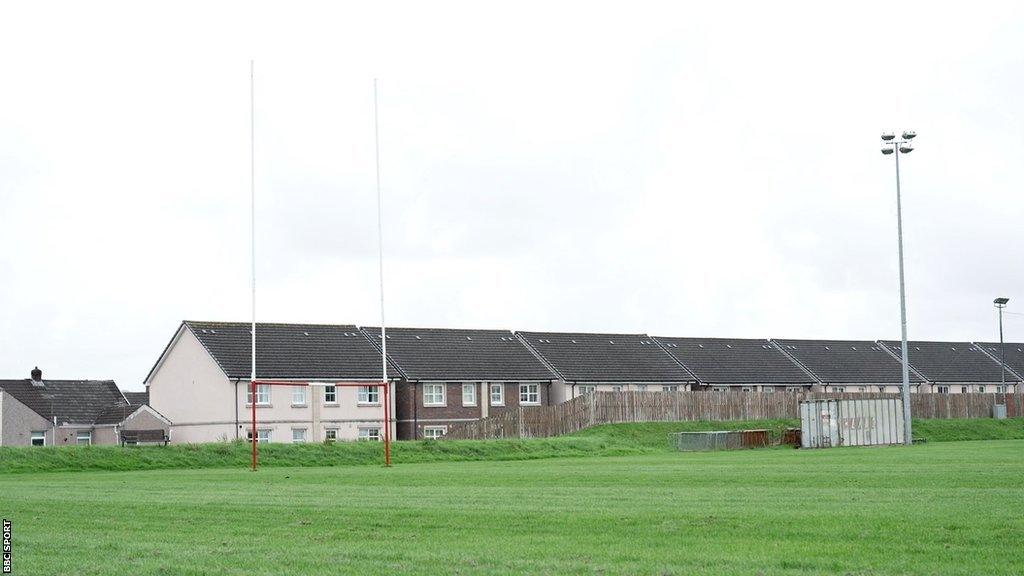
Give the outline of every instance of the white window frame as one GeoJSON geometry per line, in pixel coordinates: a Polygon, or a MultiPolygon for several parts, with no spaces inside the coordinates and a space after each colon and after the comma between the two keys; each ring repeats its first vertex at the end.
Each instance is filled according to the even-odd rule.
{"type": "Polygon", "coordinates": [[[662,391],[665,392],[675,392],[679,390],[679,386],[677,385],[662,385],[662,391]]]}
{"type": "Polygon", "coordinates": [[[976,387],[977,389],[977,393],[986,393],[986,386],[982,385],[980,385],[976,387]]]}
{"type": "Polygon", "coordinates": [[[642,392],[647,391],[648,387],[648,385],[644,384],[637,384],[636,387],[636,391],[640,391],[642,392]]]}
{"type": "Polygon", "coordinates": [[[936,388],[936,392],[942,394],[949,394],[949,386],[943,385],[938,385],[936,388]]]}
{"type": "MultiPolygon", "coordinates": [[[[270,397],[271,399],[270,392],[271,386],[266,384],[256,384],[256,406],[271,406],[270,397]]],[[[251,406],[253,401],[253,397],[251,386],[247,386],[246,394],[246,405],[251,406]]]]}
{"type": "Polygon", "coordinates": [[[591,393],[596,391],[596,385],[578,385],[578,395],[580,396],[591,393]]]}
{"type": "Polygon", "coordinates": [[[338,405],[338,393],[337,386],[333,385],[324,386],[323,393],[324,405],[338,405]]]}
{"type": "Polygon", "coordinates": [[[381,427],[376,427],[364,426],[358,428],[358,432],[357,441],[382,441],[381,427]]]}
{"type": "Polygon", "coordinates": [[[477,383],[462,383],[462,406],[477,406],[477,383]],[[467,400],[467,392],[469,397],[467,400]]]}
{"type": "Polygon", "coordinates": [[[338,433],[340,431],[336,428],[326,428],[325,431],[325,438],[324,436],[326,442],[336,442],[338,439],[338,433]]]}
{"type": "Polygon", "coordinates": [[[624,389],[622,385],[614,385],[610,388],[612,392],[620,392],[624,389]]]}
{"type": "Polygon", "coordinates": [[[504,406],[505,402],[504,397],[504,383],[495,383],[493,382],[488,384],[490,406],[504,406]],[[497,399],[495,399],[495,392],[497,392],[497,399]]]}
{"type": "Polygon", "coordinates": [[[752,392],[754,391],[754,387],[752,386],[742,386],[740,389],[741,392],[752,392]]]}
{"type": "Polygon", "coordinates": [[[833,390],[831,390],[835,393],[845,393],[847,387],[843,386],[832,386],[833,390]]]}
{"type": "Polygon", "coordinates": [[[380,405],[380,388],[375,386],[359,386],[358,388],[357,405],[374,406],[380,405]]]}
{"type": "Polygon", "coordinates": [[[92,431],[76,431],[76,445],[92,445],[92,431]],[[83,444],[82,440],[84,435],[86,441],[83,444]]]}
{"type": "Polygon", "coordinates": [[[799,386],[787,386],[786,388],[786,392],[796,393],[800,393],[804,391],[804,388],[799,386]]]}
{"type": "Polygon", "coordinates": [[[774,393],[775,391],[775,387],[773,386],[762,386],[761,388],[761,392],[766,393],[774,393]]]}
{"type": "Polygon", "coordinates": [[[961,386],[961,393],[969,393],[969,387],[965,386],[961,386]]]}
{"type": "Polygon", "coordinates": [[[303,407],[307,405],[307,386],[292,386],[291,405],[295,407],[303,407]]]}
{"type": "Polygon", "coordinates": [[[711,391],[714,392],[728,392],[730,388],[723,386],[712,386],[711,391]]]}
{"type": "Polygon", "coordinates": [[[521,383],[519,386],[519,405],[540,405],[541,401],[540,390],[540,384],[535,384],[521,383]],[[531,400],[531,396],[535,397],[535,399],[531,400]]]}
{"type": "MultiPolygon", "coordinates": [[[[256,438],[257,444],[263,444],[271,442],[271,429],[257,429],[256,438]]],[[[246,436],[247,442],[251,442],[251,429],[247,429],[246,436]]]]}
{"type": "Polygon", "coordinates": [[[424,407],[443,407],[447,406],[446,390],[448,386],[444,383],[423,383],[422,402],[424,407]]]}
{"type": "Polygon", "coordinates": [[[292,428],[292,443],[307,443],[307,428],[292,428]],[[301,432],[301,438],[297,438],[296,435],[297,432],[301,432]]]}
{"type": "Polygon", "coordinates": [[[436,440],[442,437],[447,433],[448,427],[446,426],[423,426],[423,438],[426,439],[436,440]]]}
{"type": "Polygon", "coordinates": [[[46,431],[30,431],[30,446],[46,446],[46,431]],[[41,443],[37,444],[36,441],[41,440],[41,443]]]}

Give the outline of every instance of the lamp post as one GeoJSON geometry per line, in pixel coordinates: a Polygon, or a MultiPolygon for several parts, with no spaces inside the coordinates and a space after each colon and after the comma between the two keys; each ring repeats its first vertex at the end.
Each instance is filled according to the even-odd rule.
{"type": "Polygon", "coordinates": [[[1005,392],[1006,388],[1005,375],[1005,353],[1003,333],[1003,324],[1002,320],[1003,314],[1003,310],[1006,306],[1009,300],[1008,298],[1002,297],[995,299],[993,302],[999,313],[1000,354],[1001,372],[1001,391],[1005,392]]]}
{"type": "Polygon", "coordinates": [[[910,141],[916,137],[916,133],[912,131],[905,131],[898,141],[893,133],[882,133],[881,138],[881,152],[885,155],[893,155],[895,159],[896,177],[899,273],[901,324],[902,389],[905,444],[912,445],[912,433],[910,399],[909,371],[905,293],[903,242],[901,196],[900,188],[899,159],[900,154],[907,154],[914,150],[910,141]]]}

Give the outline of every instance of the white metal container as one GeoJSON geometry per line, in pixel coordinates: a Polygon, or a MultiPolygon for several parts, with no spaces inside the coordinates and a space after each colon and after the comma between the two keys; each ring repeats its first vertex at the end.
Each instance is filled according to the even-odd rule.
{"type": "Polygon", "coordinates": [[[800,402],[801,429],[801,445],[805,448],[819,448],[843,446],[860,446],[902,444],[904,439],[903,401],[897,398],[869,399],[845,400],[831,399],[811,400],[800,402]]]}

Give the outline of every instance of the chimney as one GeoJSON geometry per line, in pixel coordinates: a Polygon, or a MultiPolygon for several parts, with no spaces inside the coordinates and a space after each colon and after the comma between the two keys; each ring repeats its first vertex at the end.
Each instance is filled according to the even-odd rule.
{"type": "Polygon", "coordinates": [[[42,372],[37,365],[31,372],[31,377],[33,386],[37,386],[40,387],[44,386],[42,379],[42,372]]]}

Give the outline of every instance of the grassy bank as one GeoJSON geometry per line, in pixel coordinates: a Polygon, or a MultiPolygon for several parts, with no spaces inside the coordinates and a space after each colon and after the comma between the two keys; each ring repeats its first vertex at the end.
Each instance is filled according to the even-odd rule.
{"type": "Polygon", "coordinates": [[[244,469],[0,474],[0,515],[13,521],[13,574],[101,576],[211,575],[540,574],[593,575],[656,574],[811,576],[816,575],[1017,575],[1024,564],[1024,518],[1021,514],[1024,440],[980,442],[938,442],[897,449],[769,450],[682,454],[663,451],[626,457],[583,457],[511,462],[438,462],[384,469],[378,466],[244,469]]]}
{"type": "MultiPolygon", "coordinates": [[[[785,428],[800,425],[794,419],[726,422],[662,422],[606,425],[590,428],[572,436],[544,439],[478,441],[413,441],[395,442],[392,449],[393,461],[397,464],[454,461],[482,461],[529,460],[566,457],[631,455],[668,451],[667,435],[672,432],[714,430],[767,428],[777,435],[785,428]]],[[[163,447],[76,446],[31,448],[0,447],[0,474],[51,471],[102,470],[117,471],[158,469],[245,468],[250,460],[249,446],[243,442],[179,445],[163,447]]],[[[302,467],[380,465],[383,458],[382,446],[377,442],[326,444],[268,444],[260,447],[262,467],[302,467]]],[[[976,420],[915,420],[915,437],[930,442],[972,440],[1024,439],[1024,419],[995,420],[980,419],[976,420]]]]}

